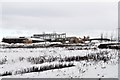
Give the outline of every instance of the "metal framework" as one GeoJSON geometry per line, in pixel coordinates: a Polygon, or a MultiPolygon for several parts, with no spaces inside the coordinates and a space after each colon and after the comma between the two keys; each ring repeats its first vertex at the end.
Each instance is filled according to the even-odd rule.
{"type": "Polygon", "coordinates": [[[35,34],[31,37],[35,38],[48,39],[52,39],[50,40],[55,39],[61,39],[59,38],[63,39],[61,38],[66,38],[66,33],[59,34],[55,33],[48,34],[42,33],[44,34],[35,34]]]}

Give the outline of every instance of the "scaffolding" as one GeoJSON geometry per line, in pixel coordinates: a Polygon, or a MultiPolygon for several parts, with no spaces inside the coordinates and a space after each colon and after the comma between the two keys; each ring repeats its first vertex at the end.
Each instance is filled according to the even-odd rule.
{"type": "Polygon", "coordinates": [[[66,37],[66,33],[59,34],[55,33],[48,34],[44,33],[42,34],[35,34],[31,37],[36,38],[38,38],[46,40],[52,40],[61,39],[65,39],[66,37]]]}

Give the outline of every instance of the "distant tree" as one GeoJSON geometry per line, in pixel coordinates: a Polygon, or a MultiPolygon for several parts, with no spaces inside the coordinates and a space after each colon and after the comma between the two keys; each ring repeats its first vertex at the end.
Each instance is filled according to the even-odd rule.
{"type": "Polygon", "coordinates": [[[103,37],[103,33],[101,33],[101,40],[103,37]]]}
{"type": "Polygon", "coordinates": [[[111,42],[113,39],[113,33],[111,33],[111,42]]]}
{"type": "Polygon", "coordinates": [[[108,36],[107,32],[104,37],[105,38],[109,37],[108,36]]]}

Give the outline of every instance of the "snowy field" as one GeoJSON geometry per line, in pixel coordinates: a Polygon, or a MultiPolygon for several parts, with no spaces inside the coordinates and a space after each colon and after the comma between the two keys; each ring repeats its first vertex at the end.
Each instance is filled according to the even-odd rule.
{"type": "Polygon", "coordinates": [[[12,49],[6,48],[4,49],[0,48],[0,78],[40,78],[118,78],[118,50],[110,49],[98,49],[80,50],[69,50],[66,48],[58,48],[54,47],[56,48],[18,48],[12,49]]]}

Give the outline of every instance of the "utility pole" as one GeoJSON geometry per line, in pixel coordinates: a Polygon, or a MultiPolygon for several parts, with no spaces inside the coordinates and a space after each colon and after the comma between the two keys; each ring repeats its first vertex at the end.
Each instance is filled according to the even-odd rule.
{"type": "Polygon", "coordinates": [[[111,33],[111,41],[113,41],[113,33],[111,33]]]}
{"type": "Polygon", "coordinates": [[[101,43],[103,38],[103,33],[101,33],[101,43]]]}
{"type": "Polygon", "coordinates": [[[118,42],[120,42],[120,28],[118,28],[118,42]]]}

